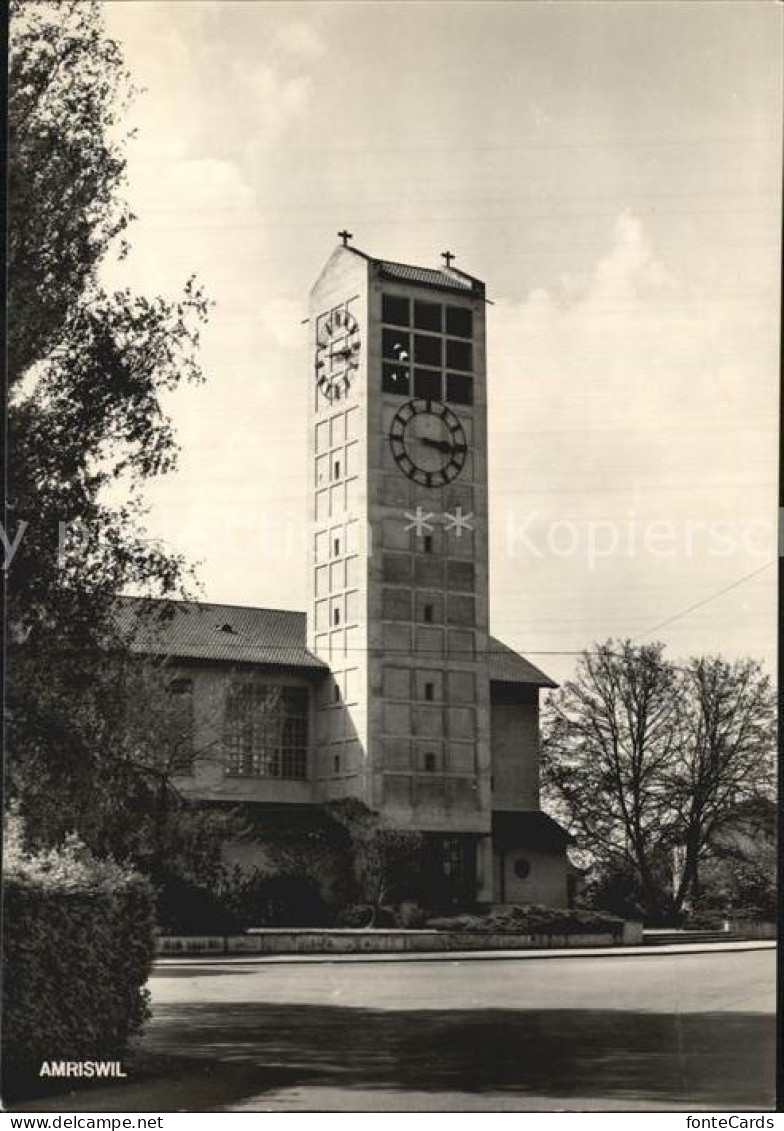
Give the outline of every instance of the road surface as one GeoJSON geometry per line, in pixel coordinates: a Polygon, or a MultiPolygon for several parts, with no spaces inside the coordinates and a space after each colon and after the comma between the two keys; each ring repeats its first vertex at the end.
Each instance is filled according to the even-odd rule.
{"type": "Polygon", "coordinates": [[[19,1106],[17,1110],[133,1111],[572,1110],[768,1109],[773,1106],[775,1038],[774,999],[775,953],[773,949],[705,953],[552,959],[444,959],[439,961],[266,963],[250,960],[176,960],[159,963],[151,981],[154,1014],[126,1084],[19,1106]]]}

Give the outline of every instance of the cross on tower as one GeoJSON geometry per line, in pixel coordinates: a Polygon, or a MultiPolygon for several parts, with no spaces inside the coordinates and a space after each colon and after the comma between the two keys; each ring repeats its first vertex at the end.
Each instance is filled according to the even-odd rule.
{"type": "Polygon", "coordinates": [[[342,244],[344,247],[348,246],[348,241],[353,238],[353,233],[351,233],[345,229],[337,233],[342,240],[342,244]]]}
{"type": "Polygon", "coordinates": [[[444,263],[447,268],[450,268],[453,260],[456,258],[454,254],[449,251],[445,251],[441,253],[444,263]]]}

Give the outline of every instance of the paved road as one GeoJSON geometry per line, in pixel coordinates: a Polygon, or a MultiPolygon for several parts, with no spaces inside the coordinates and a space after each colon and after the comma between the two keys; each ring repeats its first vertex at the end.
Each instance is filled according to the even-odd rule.
{"type": "Polygon", "coordinates": [[[247,960],[161,962],[151,981],[154,1015],[127,1085],[47,1102],[50,1110],[115,1111],[583,1110],[592,1108],[630,1110],[769,1108],[773,1106],[775,951],[758,951],[539,960],[477,959],[469,961],[264,964],[247,960]]]}

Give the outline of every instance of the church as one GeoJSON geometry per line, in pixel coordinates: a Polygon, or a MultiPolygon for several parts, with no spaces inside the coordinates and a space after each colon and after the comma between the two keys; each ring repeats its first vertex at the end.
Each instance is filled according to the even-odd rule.
{"type": "MultiPolygon", "coordinates": [[[[205,801],[250,804],[274,821],[294,821],[334,798],[357,797],[393,827],[418,831],[426,838],[444,896],[456,903],[567,905],[567,833],[539,807],[539,693],[556,685],[541,671],[490,633],[488,578],[488,453],[484,283],[456,267],[449,252],[436,269],[377,259],[356,248],[345,230],[310,294],[307,434],[309,481],[303,508],[308,522],[307,609],[302,612],[174,601],[165,620],[139,616],[138,602],[125,600],[121,614],[136,651],[169,658],[177,673],[175,688],[187,706],[207,757],[197,758],[178,784],[184,795],[205,801]]],[[[227,845],[227,858],[254,865],[253,844],[227,845]]]]}

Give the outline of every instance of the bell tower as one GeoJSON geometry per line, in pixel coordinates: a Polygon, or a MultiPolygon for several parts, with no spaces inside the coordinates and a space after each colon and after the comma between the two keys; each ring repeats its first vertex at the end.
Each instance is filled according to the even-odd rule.
{"type": "Polygon", "coordinates": [[[330,667],[333,679],[324,682],[316,707],[315,795],[322,799],[354,795],[382,814],[387,823],[425,833],[448,878],[465,893],[491,899],[491,770],[488,650],[487,433],[485,346],[485,291],[483,283],[457,268],[449,251],[437,267],[419,267],[373,258],[350,245],[351,234],[345,231],[311,292],[309,331],[309,555],[308,644],[330,667]]]}

